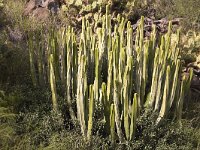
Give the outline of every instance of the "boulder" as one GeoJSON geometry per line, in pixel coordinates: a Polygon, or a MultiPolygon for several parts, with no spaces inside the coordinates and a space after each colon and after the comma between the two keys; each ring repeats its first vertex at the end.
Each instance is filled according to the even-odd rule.
{"type": "Polygon", "coordinates": [[[48,18],[50,14],[50,12],[56,14],[58,12],[59,8],[60,5],[64,3],[62,0],[29,0],[25,6],[23,14],[25,16],[30,16],[32,15],[37,18],[36,19],[40,20],[44,20],[48,18]]]}
{"type": "Polygon", "coordinates": [[[49,10],[46,8],[39,7],[35,9],[35,11],[34,9],[32,13],[35,18],[40,21],[44,21],[44,20],[48,19],[48,18],[50,14],[49,10]]]}
{"type": "Polygon", "coordinates": [[[24,16],[26,16],[30,14],[36,7],[36,3],[35,0],[30,0],[25,6],[23,13],[24,16]]]}
{"type": "Polygon", "coordinates": [[[6,26],[7,31],[9,40],[13,42],[19,42],[23,40],[24,38],[24,36],[22,32],[17,28],[11,29],[11,27],[10,26],[6,26]]]}

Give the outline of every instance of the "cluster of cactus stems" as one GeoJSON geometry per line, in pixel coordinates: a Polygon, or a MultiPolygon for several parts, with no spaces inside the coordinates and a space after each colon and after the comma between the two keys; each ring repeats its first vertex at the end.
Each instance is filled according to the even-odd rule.
{"type": "Polygon", "coordinates": [[[29,42],[30,62],[31,74],[34,86],[50,83],[52,94],[53,109],[57,111],[59,110],[58,106],[57,85],[61,83],[72,121],[78,120],[80,124],[82,134],[86,139],[90,140],[92,134],[93,120],[95,109],[97,103],[102,103],[105,123],[105,130],[110,136],[111,141],[114,143],[117,138],[121,141],[129,141],[133,140],[135,136],[137,123],[136,122],[143,109],[147,110],[152,110],[158,113],[157,119],[154,124],[159,125],[168,114],[173,106],[174,110],[174,118],[180,121],[183,103],[186,92],[189,88],[192,75],[192,70],[189,78],[183,77],[181,81],[181,63],[179,58],[179,31],[177,31],[175,40],[171,42],[171,23],[169,23],[168,33],[162,36],[160,40],[157,39],[155,26],[152,27],[153,29],[151,36],[148,40],[144,38],[144,17],[142,17],[137,29],[136,37],[133,40],[133,30],[130,23],[118,14],[117,21],[118,21],[114,27],[114,31],[112,34],[111,16],[108,12],[109,6],[107,6],[106,14],[102,18],[102,28],[93,28],[88,21],[83,18],[82,23],[82,30],[80,35],[76,36],[75,32],[72,27],[53,29],[48,33],[47,40],[38,40],[39,38],[30,34],[29,42]],[[73,109],[75,104],[77,109],[73,109]]]}

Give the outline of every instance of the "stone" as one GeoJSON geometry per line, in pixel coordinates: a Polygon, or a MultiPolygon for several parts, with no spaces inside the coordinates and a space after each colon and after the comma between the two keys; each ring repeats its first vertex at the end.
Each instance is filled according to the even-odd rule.
{"type": "Polygon", "coordinates": [[[22,32],[18,29],[17,28],[11,29],[11,27],[9,26],[7,26],[8,36],[10,41],[14,42],[18,42],[22,41],[24,37],[22,32]]]}
{"type": "Polygon", "coordinates": [[[23,14],[25,16],[27,16],[36,8],[36,4],[35,0],[30,0],[25,6],[25,8],[23,14]]]}
{"type": "Polygon", "coordinates": [[[25,16],[32,15],[39,20],[44,20],[48,18],[50,14],[50,12],[51,10],[51,13],[56,14],[57,14],[59,10],[59,5],[60,7],[61,3],[63,3],[61,0],[30,0],[30,2],[29,0],[25,6],[23,14],[25,16]],[[49,9],[50,11],[48,11],[49,9]]]}
{"type": "Polygon", "coordinates": [[[39,7],[35,9],[35,11],[34,9],[32,13],[35,18],[40,21],[44,21],[44,20],[48,19],[48,18],[50,14],[49,10],[46,8],[39,7]]]}

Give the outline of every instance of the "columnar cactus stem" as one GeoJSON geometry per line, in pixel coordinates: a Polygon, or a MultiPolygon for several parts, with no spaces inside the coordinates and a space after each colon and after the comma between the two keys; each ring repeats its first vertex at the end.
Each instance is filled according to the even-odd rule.
{"type": "Polygon", "coordinates": [[[109,63],[108,61],[108,69],[107,84],[107,98],[110,102],[112,100],[112,96],[113,82],[113,53],[114,52],[110,51],[108,57],[109,55],[108,59],[109,63]]]}
{"type": "Polygon", "coordinates": [[[183,101],[188,90],[189,90],[191,82],[193,75],[193,70],[190,70],[190,73],[188,78],[187,79],[185,75],[184,74],[181,84],[180,94],[177,105],[177,112],[176,110],[177,115],[176,113],[178,123],[181,125],[182,112],[183,106],[183,101]]]}
{"type": "Polygon", "coordinates": [[[94,85],[94,89],[95,95],[94,93],[95,97],[95,100],[98,100],[99,96],[99,83],[100,85],[99,80],[100,76],[99,73],[100,75],[99,70],[99,50],[97,49],[95,49],[95,78],[94,85]]]}
{"type": "MultiPolygon", "coordinates": [[[[120,36],[120,49],[122,49],[125,45],[126,47],[125,42],[124,30],[126,23],[126,22],[124,18],[122,18],[120,24],[119,22],[118,32],[120,36]]],[[[127,32],[127,34],[128,34],[128,33],[127,32]]]]}
{"type": "Polygon", "coordinates": [[[132,107],[131,113],[131,117],[130,132],[130,140],[134,139],[136,130],[136,122],[138,110],[138,106],[137,93],[134,94],[134,95],[132,107]]]}
{"type": "Polygon", "coordinates": [[[86,103],[85,101],[87,100],[85,87],[86,85],[85,86],[84,76],[85,78],[84,74],[86,73],[85,69],[86,63],[86,59],[84,55],[82,57],[79,53],[80,60],[78,68],[78,73],[80,75],[76,78],[78,78],[77,85],[78,83],[77,89],[78,87],[77,92],[77,113],[79,121],[80,121],[81,129],[83,136],[86,137],[86,121],[85,114],[86,116],[85,107],[85,103],[86,103]]]}
{"type": "Polygon", "coordinates": [[[86,30],[86,22],[84,17],[83,16],[82,22],[82,26],[81,39],[81,44],[82,44],[80,48],[81,48],[82,52],[82,54],[86,55],[87,57],[87,48],[86,46],[87,42],[86,44],[87,40],[86,42],[87,38],[86,35],[87,37],[86,30]]]}
{"type": "Polygon", "coordinates": [[[57,82],[58,81],[60,80],[59,65],[59,58],[58,45],[56,37],[52,37],[51,42],[51,52],[53,55],[53,59],[55,60],[53,60],[55,68],[54,67],[55,73],[55,77],[57,82]]]}
{"type": "Polygon", "coordinates": [[[58,36],[60,43],[59,42],[60,49],[61,61],[61,65],[60,69],[61,79],[63,87],[65,88],[66,72],[66,58],[67,46],[66,44],[68,39],[67,38],[69,35],[69,33],[68,33],[70,29],[70,28],[69,26],[67,30],[66,28],[61,28],[59,32],[58,33],[59,38],[58,36]]]}
{"type": "Polygon", "coordinates": [[[88,122],[88,126],[87,137],[89,141],[91,138],[92,131],[93,121],[94,106],[94,94],[93,85],[90,85],[89,92],[89,112],[88,117],[89,117],[88,122]]]}
{"type": "Polygon", "coordinates": [[[147,103],[148,107],[153,107],[155,102],[156,95],[158,82],[158,76],[159,72],[158,67],[159,48],[158,49],[157,47],[156,52],[154,60],[154,66],[153,64],[154,68],[153,69],[152,82],[150,94],[150,98],[148,104],[147,103]]]}
{"type": "Polygon", "coordinates": [[[91,43],[89,49],[90,49],[89,58],[88,56],[88,61],[90,65],[88,67],[88,78],[89,84],[93,84],[94,83],[95,75],[95,56],[96,42],[96,37],[92,35],[91,36],[91,40],[89,41],[87,41],[91,43]]]}
{"type": "Polygon", "coordinates": [[[37,85],[37,80],[36,76],[34,62],[35,64],[34,59],[34,55],[33,40],[33,36],[30,32],[29,37],[28,43],[29,49],[29,57],[30,65],[31,75],[33,86],[36,87],[37,85]]]}
{"type": "Polygon", "coordinates": [[[115,112],[115,121],[118,135],[119,139],[121,142],[124,141],[124,137],[121,126],[120,112],[119,109],[119,91],[120,93],[119,88],[119,84],[117,80],[114,80],[114,98],[115,112]]]}
{"type": "Polygon", "coordinates": [[[179,77],[180,67],[180,60],[177,60],[176,65],[176,67],[174,75],[172,88],[170,97],[169,102],[170,103],[169,108],[171,108],[172,104],[174,101],[177,89],[179,77]]]}
{"type": "Polygon", "coordinates": [[[180,93],[177,105],[176,115],[178,123],[181,125],[182,112],[184,97],[185,97],[185,93],[184,89],[186,84],[186,77],[184,76],[181,83],[180,93]]]}
{"type": "Polygon", "coordinates": [[[127,65],[129,69],[129,90],[128,88],[129,92],[128,95],[129,93],[129,98],[132,99],[133,95],[133,72],[134,68],[133,70],[133,65],[134,61],[133,63],[134,57],[133,56],[129,56],[128,60],[127,61],[127,65]]]}
{"type": "Polygon", "coordinates": [[[165,83],[164,92],[163,96],[162,103],[160,111],[159,116],[157,119],[156,124],[159,124],[163,118],[166,114],[169,107],[169,97],[170,93],[169,95],[170,91],[169,87],[170,81],[170,66],[167,66],[167,69],[165,83]]]}
{"type": "Polygon", "coordinates": [[[158,67],[159,67],[158,71],[159,71],[158,83],[157,92],[155,104],[154,109],[154,111],[159,111],[159,108],[161,104],[162,93],[164,86],[165,85],[161,83],[163,82],[163,77],[165,73],[166,67],[166,56],[167,56],[166,54],[168,50],[165,50],[164,52],[164,43],[165,45],[164,37],[162,37],[160,49],[159,59],[159,63],[158,67]]]}
{"type": "Polygon", "coordinates": [[[110,6],[108,4],[106,7],[106,13],[105,18],[106,16],[105,20],[106,18],[106,29],[108,30],[112,29],[110,28],[111,26],[111,21],[110,14],[110,10],[109,12],[110,6]]]}
{"type": "Polygon", "coordinates": [[[75,98],[77,91],[77,85],[78,85],[77,81],[78,65],[78,50],[76,40],[76,38],[73,31],[72,34],[72,39],[73,43],[72,45],[73,49],[71,58],[72,57],[73,58],[72,61],[72,73],[73,77],[72,78],[73,83],[72,87],[73,85],[72,89],[73,93],[72,91],[72,96],[75,100],[75,98]]]}
{"type": "Polygon", "coordinates": [[[129,120],[129,93],[128,91],[129,85],[128,85],[130,81],[129,81],[128,77],[129,79],[129,70],[128,65],[125,70],[124,76],[123,93],[124,109],[124,124],[126,139],[129,139],[130,134],[129,131],[130,133],[129,129],[130,131],[129,120]]]}
{"type": "Polygon", "coordinates": [[[50,83],[51,87],[52,97],[53,109],[54,111],[58,111],[57,97],[56,84],[55,74],[54,67],[54,63],[55,65],[53,55],[52,53],[49,58],[50,60],[49,59],[50,65],[50,83]]]}
{"type": "Polygon", "coordinates": [[[120,99],[118,98],[120,98],[119,94],[121,90],[121,89],[120,85],[121,86],[119,82],[118,71],[119,73],[118,68],[118,60],[119,56],[118,52],[119,44],[118,46],[119,42],[118,44],[119,40],[119,38],[117,35],[114,40],[115,40],[113,49],[114,51],[113,50],[114,60],[113,64],[114,74],[114,91],[113,96],[115,108],[115,121],[118,135],[119,139],[121,142],[124,141],[124,137],[121,126],[120,110],[119,109],[120,99]]]}
{"type": "Polygon", "coordinates": [[[148,58],[149,52],[148,54],[149,48],[149,42],[145,43],[143,51],[143,55],[142,70],[142,78],[141,85],[140,98],[141,104],[143,107],[143,105],[145,101],[145,96],[146,86],[148,78],[148,58]]]}
{"type": "Polygon", "coordinates": [[[143,46],[144,34],[144,16],[142,16],[141,19],[139,27],[140,31],[140,37],[139,46],[142,50],[143,46]]]}
{"type": "Polygon", "coordinates": [[[40,42],[40,33],[36,33],[36,43],[37,57],[38,70],[39,82],[40,86],[43,86],[44,85],[44,81],[43,66],[42,57],[43,53],[42,50],[43,52],[42,45],[40,42]]]}
{"type": "Polygon", "coordinates": [[[133,76],[132,72],[133,58],[132,56],[129,56],[126,68],[124,74],[123,85],[122,89],[124,90],[122,90],[123,96],[123,104],[124,102],[123,106],[124,110],[123,109],[124,115],[124,126],[126,138],[128,140],[132,139],[130,138],[130,134],[131,136],[130,131],[131,130],[130,127],[131,127],[130,124],[129,120],[131,119],[130,114],[129,108],[130,110],[131,108],[131,106],[129,106],[130,101],[132,97],[132,74],[133,76]]]}
{"type": "Polygon", "coordinates": [[[104,110],[104,114],[106,123],[106,127],[107,133],[110,133],[110,104],[111,106],[110,102],[107,97],[106,90],[106,84],[104,83],[102,83],[102,99],[104,110]]]}
{"type": "MultiPolygon", "coordinates": [[[[72,66],[73,64],[72,59],[73,49],[73,45],[72,36],[70,32],[68,32],[68,37],[66,45],[67,49],[66,47],[67,55],[66,61],[67,61],[66,65],[67,63],[66,72],[66,94],[67,102],[69,109],[70,116],[73,121],[76,119],[75,114],[72,107],[72,96],[71,92],[72,86],[72,70],[73,66],[72,66]]],[[[69,27],[68,31],[71,29],[69,27]]]]}
{"type": "Polygon", "coordinates": [[[121,48],[120,53],[119,68],[119,79],[121,83],[123,82],[123,78],[125,70],[126,62],[126,53],[124,48],[121,48]]]}
{"type": "Polygon", "coordinates": [[[144,42],[144,31],[143,27],[144,23],[144,17],[141,17],[140,23],[137,29],[135,44],[135,51],[136,59],[135,63],[136,69],[135,74],[136,72],[136,90],[138,94],[138,103],[140,108],[144,107],[143,106],[144,100],[144,89],[147,88],[142,86],[144,86],[143,75],[144,55],[143,49],[145,48],[143,48],[144,42]]]}
{"type": "Polygon", "coordinates": [[[113,145],[114,144],[115,138],[115,112],[114,105],[113,103],[110,107],[110,131],[111,135],[110,133],[111,137],[111,141],[113,145]]]}
{"type": "Polygon", "coordinates": [[[133,34],[133,30],[131,26],[131,24],[129,21],[127,24],[127,50],[126,54],[129,56],[132,56],[133,54],[133,36],[132,38],[133,34]]]}
{"type": "Polygon", "coordinates": [[[111,37],[112,32],[111,34],[112,31],[110,30],[112,30],[111,23],[111,14],[108,12],[110,12],[109,8],[110,10],[110,5],[107,5],[106,8],[105,23],[105,33],[106,37],[105,40],[106,44],[105,42],[106,46],[105,44],[106,47],[105,47],[107,51],[106,57],[107,56],[108,58],[109,54],[109,51],[111,51],[111,45],[112,47],[111,42],[112,42],[111,37]]]}
{"type": "MultiPolygon", "coordinates": [[[[156,26],[154,25],[152,26],[153,30],[151,34],[151,36],[149,42],[149,56],[147,56],[151,59],[148,60],[148,75],[150,80],[152,77],[154,66],[154,62],[156,51],[156,26]]],[[[151,81],[150,82],[151,84],[151,81]]]]}

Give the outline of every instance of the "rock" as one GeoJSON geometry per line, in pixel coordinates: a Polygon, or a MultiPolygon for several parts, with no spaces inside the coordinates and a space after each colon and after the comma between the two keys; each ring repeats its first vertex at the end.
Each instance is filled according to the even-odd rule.
{"type": "Polygon", "coordinates": [[[50,14],[49,10],[46,8],[39,7],[35,9],[32,13],[35,18],[40,21],[42,21],[47,20],[50,14]]]}
{"type": "Polygon", "coordinates": [[[189,77],[189,73],[190,69],[193,69],[193,76],[191,81],[191,85],[190,88],[194,91],[200,93],[200,68],[194,63],[190,63],[185,67],[187,68],[184,68],[182,75],[182,77],[185,75],[187,79],[189,77]]]}
{"type": "Polygon", "coordinates": [[[50,0],[47,6],[47,7],[53,14],[57,14],[59,10],[59,5],[58,1],[54,0],[50,0]]]}
{"type": "Polygon", "coordinates": [[[38,20],[45,20],[50,13],[49,14],[49,10],[47,13],[48,8],[52,13],[56,14],[57,13],[59,9],[59,5],[61,5],[61,3],[64,3],[60,0],[30,0],[25,6],[23,14],[25,16],[31,15],[31,14],[37,18],[38,17],[39,17],[38,20]],[[40,13],[42,14],[39,14],[40,13]],[[43,17],[45,18],[42,18],[43,17]]]}
{"type": "Polygon", "coordinates": [[[12,29],[8,26],[7,25],[8,36],[10,41],[14,42],[18,42],[23,40],[24,37],[22,33],[19,29],[12,29]]]}
{"type": "Polygon", "coordinates": [[[35,0],[30,0],[25,6],[25,8],[23,14],[25,16],[29,15],[36,7],[36,3],[35,0]]]}
{"type": "Polygon", "coordinates": [[[192,62],[194,63],[189,63],[187,66],[187,71],[188,69],[188,68],[192,68],[195,75],[199,76],[200,78],[200,67],[199,67],[197,62],[192,62]]]}
{"type": "Polygon", "coordinates": [[[194,77],[193,75],[193,78],[191,82],[191,88],[197,90],[195,91],[199,91],[200,93],[200,78],[199,77],[195,75],[194,77]]]}

